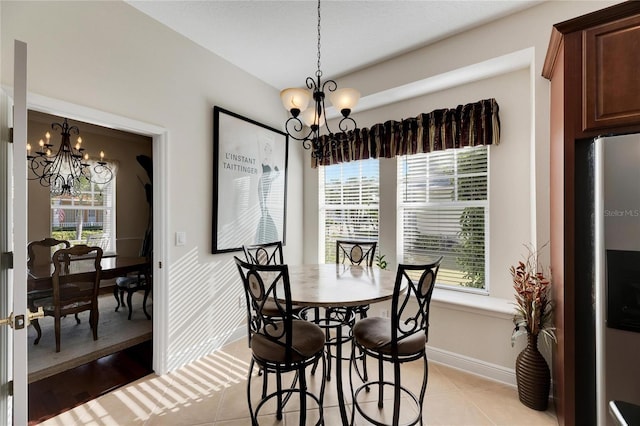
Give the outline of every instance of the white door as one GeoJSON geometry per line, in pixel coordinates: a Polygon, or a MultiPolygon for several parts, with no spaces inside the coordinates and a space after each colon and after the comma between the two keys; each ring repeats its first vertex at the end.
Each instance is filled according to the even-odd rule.
{"type": "Polygon", "coordinates": [[[14,44],[14,82],[11,102],[7,93],[3,91],[0,112],[0,136],[0,168],[2,175],[0,191],[0,250],[2,254],[0,265],[0,318],[5,319],[13,313],[12,328],[0,325],[0,425],[26,425],[28,421],[27,396],[27,328],[28,324],[26,302],[27,189],[26,140],[27,136],[26,80],[27,44],[16,40],[14,44]],[[13,143],[9,143],[8,127],[13,127],[13,143]],[[13,268],[10,268],[7,253],[13,253],[13,268]],[[9,385],[12,380],[12,393],[9,385]]]}

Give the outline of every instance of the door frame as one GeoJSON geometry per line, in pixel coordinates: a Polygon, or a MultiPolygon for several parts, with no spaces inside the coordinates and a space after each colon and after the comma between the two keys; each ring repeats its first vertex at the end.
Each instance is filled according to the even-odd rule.
{"type": "Polygon", "coordinates": [[[162,127],[80,105],[32,93],[27,93],[27,109],[64,117],[92,124],[147,136],[152,137],[153,189],[153,276],[154,314],[152,318],[153,324],[153,350],[152,367],[155,373],[161,375],[167,373],[168,310],[167,293],[167,273],[166,262],[168,226],[167,202],[168,198],[167,194],[169,170],[167,163],[168,155],[168,130],[162,127]]]}

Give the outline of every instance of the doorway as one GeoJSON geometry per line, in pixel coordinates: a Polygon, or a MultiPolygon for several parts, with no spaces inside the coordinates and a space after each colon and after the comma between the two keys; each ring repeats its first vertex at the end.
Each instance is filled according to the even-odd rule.
{"type": "MultiPolygon", "coordinates": [[[[113,179],[106,185],[100,187],[89,185],[77,194],[55,195],[32,171],[28,171],[28,241],[35,241],[50,237],[76,244],[100,245],[106,256],[135,257],[141,256],[152,214],[152,208],[146,195],[153,174],[144,169],[152,161],[138,161],[139,158],[152,160],[152,138],[69,119],[69,127],[74,126],[79,130],[71,142],[75,144],[75,138],[81,137],[84,152],[96,156],[102,151],[105,155],[104,160],[114,173],[113,179]]],[[[32,326],[29,331],[28,357],[29,384],[138,344],[152,338],[152,324],[142,310],[143,292],[133,293],[131,320],[127,316],[127,307],[113,297],[116,279],[101,281],[99,303],[100,309],[99,340],[93,341],[89,333],[87,312],[79,325],[71,319],[62,321],[61,333],[62,347],[60,352],[52,352],[54,334],[52,317],[45,317],[39,321],[42,328],[42,338],[38,342],[32,326]]],[[[63,122],[67,118],[30,110],[28,114],[28,143],[35,148],[48,132],[54,154],[60,145],[60,128],[51,124],[63,122]]],[[[146,307],[152,311],[152,297],[146,307]]]]}
{"type": "MultiPolygon", "coordinates": [[[[153,251],[154,255],[153,274],[153,311],[152,320],[144,320],[152,324],[153,339],[149,336],[140,345],[130,346],[131,342],[124,345],[133,350],[137,349],[147,360],[152,352],[152,370],[159,374],[166,373],[165,358],[166,322],[161,309],[166,296],[164,283],[166,279],[165,271],[161,267],[165,251],[164,239],[166,223],[162,207],[165,202],[166,177],[164,158],[166,158],[166,144],[168,137],[166,129],[160,127],[80,106],[29,93],[28,106],[33,113],[67,118],[79,124],[81,131],[85,133],[83,128],[91,126],[101,127],[104,132],[118,131],[144,137],[151,146],[154,173],[153,192],[153,251]]],[[[139,241],[124,239],[117,247],[117,251],[138,253],[140,249],[139,241]]],[[[136,177],[145,178],[145,172],[141,167],[134,175],[134,185],[142,185],[136,177]]],[[[138,314],[143,315],[142,305],[134,300],[133,319],[138,314]]],[[[104,369],[104,357],[95,362],[100,362],[100,370],[104,369]]],[[[126,307],[120,310],[126,319],[127,313],[126,307]]],[[[33,338],[29,334],[29,346],[33,345],[33,338]]],[[[109,157],[108,148],[104,147],[105,156],[109,157]]],[[[115,301],[112,292],[107,298],[115,301]]],[[[101,330],[99,326],[99,342],[101,339],[101,330]]],[[[110,351],[124,349],[120,347],[110,351]]]]}

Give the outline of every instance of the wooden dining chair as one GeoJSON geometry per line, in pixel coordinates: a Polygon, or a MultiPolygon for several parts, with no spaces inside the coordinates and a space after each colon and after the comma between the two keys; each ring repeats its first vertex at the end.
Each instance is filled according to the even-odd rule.
{"type": "MultiPolygon", "coordinates": [[[[36,266],[45,265],[50,265],[53,253],[61,248],[70,248],[70,243],[66,240],[60,240],[53,238],[46,238],[41,240],[31,241],[27,246],[27,256],[28,254],[27,265],[28,269],[32,269],[36,266]]],[[[34,290],[27,292],[27,303],[28,309],[32,312],[36,311],[35,300],[52,297],[53,289],[42,289],[40,290],[34,290]]],[[[38,344],[42,334],[41,328],[37,318],[30,321],[36,331],[37,336],[33,344],[38,344]]],[[[79,320],[76,316],[76,320],[79,324],[79,320]]]]}
{"type": "Polygon", "coordinates": [[[247,301],[247,319],[249,324],[250,344],[252,355],[247,378],[247,395],[249,410],[253,425],[258,425],[257,419],[261,409],[269,401],[275,398],[277,402],[276,415],[278,421],[282,419],[284,402],[291,394],[298,394],[300,399],[300,425],[306,424],[307,398],[314,400],[319,412],[319,421],[315,424],[324,424],[323,415],[323,404],[325,381],[321,380],[320,392],[316,395],[307,388],[305,368],[322,360],[323,374],[326,367],[324,353],[324,333],[318,326],[308,321],[298,319],[292,311],[290,279],[287,265],[259,265],[246,262],[234,257],[243,285],[247,301]],[[251,392],[251,380],[253,376],[253,369],[256,365],[266,373],[274,373],[277,380],[276,391],[268,394],[263,393],[254,410],[251,392]],[[298,386],[293,382],[290,387],[282,388],[281,375],[288,372],[296,372],[298,386]],[[278,315],[266,315],[263,308],[267,302],[274,302],[278,315]]]}
{"type": "MultiPolygon", "coordinates": [[[[148,267],[145,271],[138,271],[116,278],[115,285],[113,289],[113,294],[116,301],[116,305],[115,312],[118,312],[119,308],[125,305],[124,293],[127,293],[126,304],[128,311],[128,320],[131,320],[133,311],[132,302],[132,295],[138,291],[143,291],[143,311],[147,319],[151,320],[151,316],[147,311],[146,306],[148,297],[153,287],[153,276],[151,272],[152,267],[148,267]]],[[[150,242],[151,235],[148,229],[138,256],[143,257],[149,260],[150,265],[152,258],[152,246],[150,242]]]]}
{"type": "MultiPolygon", "coordinates": [[[[352,350],[350,374],[350,382],[355,410],[369,422],[382,426],[386,424],[373,418],[373,413],[364,408],[370,400],[358,400],[358,396],[363,389],[369,392],[370,388],[378,388],[378,416],[384,405],[383,395],[385,387],[389,387],[393,393],[392,425],[397,426],[400,421],[400,406],[401,400],[414,402],[417,414],[412,420],[403,419],[403,425],[423,424],[422,415],[424,398],[428,379],[428,365],[426,353],[426,345],[428,338],[430,303],[442,257],[431,263],[419,265],[399,264],[397,271],[395,285],[391,306],[391,318],[371,317],[357,321],[353,328],[354,344],[352,350]],[[364,351],[367,356],[378,360],[378,380],[366,381],[354,389],[353,372],[358,350],[364,351]],[[424,360],[422,384],[418,395],[401,382],[401,364],[422,359],[424,360]],[[393,364],[393,381],[384,378],[384,363],[393,364]]],[[[408,409],[403,409],[403,413],[409,413],[408,409]]]]}
{"type": "Polygon", "coordinates": [[[98,306],[98,298],[101,273],[101,261],[103,254],[102,248],[83,245],[77,245],[72,247],[57,250],[52,257],[54,268],[52,279],[53,288],[51,297],[36,300],[34,304],[36,308],[42,307],[45,316],[50,316],[54,318],[56,352],[60,352],[61,317],[71,314],[77,314],[84,311],[90,311],[89,321],[93,335],[93,341],[98,339],[97,331],[99,315],[98,306]],[[89,268],[82,268],[83,272],[77,272],[79,262],[89,263],[89,268]]]}

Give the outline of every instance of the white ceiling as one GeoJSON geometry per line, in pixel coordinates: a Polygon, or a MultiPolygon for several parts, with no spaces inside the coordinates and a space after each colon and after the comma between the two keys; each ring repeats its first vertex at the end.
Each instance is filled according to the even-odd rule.
{"type": "MultiPolygon", "coordinates": [[[[139,10],[279,90],[288,87],[302,87],[307,76],[314,76],[317,68],[317,2],[309,0],[271,1],[224,0],[204,1],[182,0],[124,0],[139,10]]],[[[321,5],[321,67],[323,79],[334,78],[374,64],[538,4],[546,0],[454,0],[371,0],[367,1],[341,0],[325,0],[321,5]]]]}

